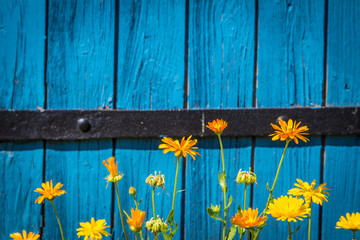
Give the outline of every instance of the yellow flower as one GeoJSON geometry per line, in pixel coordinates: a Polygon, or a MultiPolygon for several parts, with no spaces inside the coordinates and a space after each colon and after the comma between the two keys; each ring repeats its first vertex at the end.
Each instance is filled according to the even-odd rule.
{"type": "Polygon", "coordinates": [[[221,134],[226,127],[227,127],[228,123],[225,121],[221,119],[217,119],[215,120],[211,121],[213,122],[208,122],[208,126],[207,124],[206,127],[213,131],[216,134],[221,134]]]}
{"type": "Polygon", "coordinates": [[[39,238],[40,236],[39,234],[35,234],[31,232],[28,233],[28,235],[24,229],[22,232],[22,236],[20,233],[16,233],[10,234],[10,237],[14,239],[15,240],[35,240],[39,238]]]}
{"type": "Polygon", "coordinates": [[[299,188],[293,188],[288,191],[288,194],[291,195],[298,197],[303,196],[305,200],[308,205],[312,202],[322,205],[324,199],[327,203],[328,202],[327,197],[325,194],[329,195],[329,193],[325,191],[328,190],[332,190],[325,187],[326,183],[321,184],[315,189],[316,180],[313,180],[313,181],[310,186],[309,183],[303,181],[297,178],[297,182],[300,184],[295,183],[294,185],[299,188]]]}
{"type": "Polygon", "coordinates": [[[263,224],[267,219],[267,217],[265,216],[261,216],[263,217],[258,216],[258,209],[253,209],[249,208],[248,210],[241,210],[241,214],[237,213],[236,212],[235,217],[232,217],[231,222],[233,225],[237,225],[243,228],[250,228],[258,226],[263,224]]]}
{"type": "Polygon", "coordinates": [[[301,122],[297,123],[290,119],[289,118],[288,123],[287,123],[280,118],[279,123],[280,127],[276,125],[271,123],[271,126],[275,129],[275,133],[269,135],[269,136],[273,136],[271,140],[275,141],[279,139],[282,141],[287,140],[294,140],[297,145],[298,143],[298,138],[305,142],[309,141],[310,140],[303,136],[304,135],[309,135],[309,133],[304,132],[309,130],[307,126],[303,126],[299,128],[298,128],[301,122]]]}
{"type": "Polygon", "coordinates": [[[134,232],[139,232],[142,228],[142,224],[144,223],[145,217],[145,212],[140,210],[134,210],[132,207],[131,210],[131,219],[129,216],[124,210],[124,212],[126,215],[128,219],[127,218],[127,222],[130,226],[130,229],[134,232]]]}
{"type": "Polygon", "coordinates": [[[171,138],[167,137],[163,137],[162,141],[165,143],[159,145],[159,149],[164,149],[163,152],[165,154],[170,151],[174,151],[176,157],[187,157],[187,154],[191,155],[191,156],[195,161],[195,156],[197,155],[202,156],[197,152],[192,149],[196,149],[199,147],[195,147],[193,146],[197,143],[197,139],[191,140],[192,135],[186,139],[183,137],[180,144],[178,140],[174,140],[171,138]]]}
{"type": "Polygon", "coordinates": [[[103,162],[104,166],[107,168],[110,174],[110,175],[107,176],[106,179],[111,182],[117,182],[121,180],[123,176],[122,174],[119,174],[117,167],[117,163],[115,162],[115,158],[113,157],[109,157],[111,158],[107,159],[108,163],[104,159],[103,162]]]}
{"type": "Polygon", "coordinates": [[[289,196],[282,196],[279,198],[274,200],[274,202],[269,204],[269,206],[267,214],[271,214],[272,217],[277,218],[276,220],[280,220],[284,221],[286,220],[290,222],[291,221],[297,222],[297,220],[302,220],[302,218],[307,216],[305,215],[310,212],[310,210],[307,206],[303,204],[305,200],[297,198],[296,198],[289,196]]]}
{"type": "Polygon", "coordinates": [[[91,223],[89,222],[80,222],[80,226],[82,227],[77,229],[78,233],[77,234],[79,238],[82,236],[84,236],[84,240],[88,240],[89,238],[92,240],[98,240],[102,239],[102,233],[105,237],[106,236],[112,235],[105,230],[105,229],[109,227],[110,226],[106,226],[106,223],[104,219],[98,220],[96,222],[94,218],[91,218],[91,223]]]}
{"type": "Polygon", "coordinates": [[[346,214],[346,218],[343,216],[341,216],[339,220],[336,224],[336,228],[340,228],[352,230],[354,232],[360,230],[360,213],[358,212],[356,213],[348,213],[346,214]]]}
{"type": "Polygon", "coordinates": [[[35,200],[35,203],[41,204],[44,200],[45,198],[50,201],[54,200],[56,197],[66,193],[66,191],[64,190],[58,190],[64,185],[60,183],[57,183],[54,188],[53,185],[52,180],[51,180],[49,185],[49,182],[43,183],[42,182],[42,187],[44,188],[38,188],[33,192],[37,192],[41,194],[43,194],[35,200]]]}

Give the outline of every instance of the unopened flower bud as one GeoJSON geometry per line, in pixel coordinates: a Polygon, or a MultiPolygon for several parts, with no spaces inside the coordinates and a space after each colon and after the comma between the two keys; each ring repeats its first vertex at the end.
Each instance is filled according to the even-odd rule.
{"type": "Polygon", "coordinates": [[[213,206],[213,204],[211,204],[211,210],[212,208],[213,212],[218,213],[220,212],[220,206],[216,205],[217,206],[213,206]]]}
{"type": "Polygon", "coordinates": [[[251,172],[251,168],[250,167],[249,171],[241,171],[241,168],[239,171],[236,180],[236,182],[241,183],[245,183],[247,185],[253,184],[254,182],[256,183],[257,178],[255,174],[256,173],[251,172]]]}
{"type": "Polygon", "coordinates": [[[129,194],[134,197],[135,196],[137,192],[135,188],[134,187],[130,187],[129,190],[129,194]]]}

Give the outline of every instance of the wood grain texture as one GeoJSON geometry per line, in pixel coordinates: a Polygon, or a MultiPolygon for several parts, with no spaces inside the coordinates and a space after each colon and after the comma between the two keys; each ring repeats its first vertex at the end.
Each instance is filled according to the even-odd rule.
{"type": "MultiPolygon", "coordinates": [[[[221,152],[219,146],[218,138],[204,138],[199,140],[199,152],[202,156],[193,161],[192,159],[187,159],[186,180],[185,219],[185,239],[221,239],[222,235],[222,223],[209,217],[206,209],[212,205],[221,205],[221,216],[223,216],[223,195],[218,180],[218,174],[222,169],[221,152]]],[[[237,174],[240,169],[248,170],[251,165],[251,138],[223,138],[225,165],[227,176],[226,178],[228,189],[227,197],[233,196],[233,202],[228,211],[228,230],[231,226],[230,221],[231,217],[236,214],[239,203],[243,207],[244,199],[244,185],[235,182],[237,174]]],[[[249,206],[250,198],[250,187],[247,196],[248,201],[247,206],[249,206]]]]}
{"type": "Polygon", "coordinates": [[[126,109],[174,109],[183,107],[184,83],[185,26],[185,0],[168,1],[164,0],[156,2],[147,0],[129,1],[121,0],[119,8],[119,28],[118,69],[117,108],[126,109]]]}
{"type": "Polygon", "coordinates": [[[338,239],[346,237],[350,239],[353,233],[349,230],[339,229],[335,229],[336,223],[340,219],[340,215],[345,217],[346,213],[360,212],[360,187],[358,183],[360,182],[360,164],[359,160],[360,152],[360,137],[329,137],[326,141],[326,149],[325,147],[326,156],[324,168],[324,181],[332,191],[330,191],[329,202],[323,207],[323,218],[322,233],[323,239],[338,239]]]}
{"type": "MultiPolygon", "coordinates": [[[[294,187],[297,178],[310,183],[316,178],[318,187],[320,180],[321,150],[321,142],[319,137],[311,137],[309,143],[300,143],[297,145],[293,142],[290,143],[281,168],[274,192],[275,199],[283,195],[287,195],[288,190],[294,187]]],[[[269,138],[257,138],[255,146],[255,170],[259,187],[254,189],[254,207],[263,210],[265,206],[269,193],[265,187],[268,182],[271,189],[274,180],[279,162],[285,146],[285,142],[274,142],[269,138]]],[[[288,235],[288,228],[286,222],[278,221],[269,215],[269,219],[268,223],[259,235],[260,239],[286,239],[288,235]]],[[[312,221],[312,239],[318,239],[319,213],[319,207],[313,204],[312,221]]],[[[306,218],[303,222],[292,223],[292,230],[301,224],[300,230],[294,234],[294,238],[299,239],[307,239],[308,219],[306,218]]]]}
{"type": "MultiPolygon", "coordinates": [[[[117,141],[116,150],[116,158],[119,163],[119,171],[123,172],[124,176],[122,180],[118,183],[123,211],[124,210],[130,215],[130,209],[135,207],[133,199],[129,194],[129,187],[134,186],[137,190],[137,200],[143,199],[138,208],[146,212],[145,222],[149,220],[153,217],[152,199],[152,187],[147,185],[145,181],[148,176],[156,171],[165,175],[165,187],[166,191],[156,188],[155,198],[156,214],[166,220],[172,206],[172,200],[176,168],[175,157],[172,151],[164,155],[162,151],[157,148],[162,142],[158,139],[122,139],[117,141]]],[[[176,194],[175,212],[174,215],[175,220],[179,225],[178,231],[173,239],[181,239],[181,199],[184,192],[176,194]]],[[[119,217],[117,201],[115,211],[115,220],[114,239],[124,239],[119,217]]],[[[178,191],[182,189],[182,165],[180,165],[177,187],[178,191]]],[[[134,234],[129,229],[125,222],[129,239],[133,239],[134,234]]],[[[144,240],[146,235],[153,235],[145,229],[143,230],[144,240]]],[[[158,239],[163,239],[162,236],[158,239]]]]}
{"type": "Polygon", "coordinates": [[[227,108],[252,107],[253,76],[254,61],[255,1],[206,1],[190,0],[189,19],[189,92],[188,96],[189,108],[227,108]]]}
{"type": "Polygon", "coordinates": [[[113,102],[114,34],[114,1],[55,1],[49,0],[48,52],[47,73],[48,99],[48,107],[51,109],[88,109],[112,107],[113,102]]]}
{"type": "MultiPolygon", "coordinates": [[[[108,225],[110,225],[111,217],[111,188],[106,188],[107,183],[104,178],[109,174],[107,169],[103,166],[102,161],[110,157],[112,153],[112,142],[108,140],[101,141],[73,142],[62,142],[52,141],[47,143],[45,181],[53,180],[54,184],[60,182],[65,185],[62,187],[67,193],[55,199],[54,203],[56,208],[63,228],[65,239],[76,239],[76,229],[80,227],[79,222],[90,222],[91,218],[100,219],[105,219],[108,225]]],[[[45,201],[45,222],[43,239],[61,239],[59,227],[50,202],[45,201]]]]}
{"type": "Polygon", "coordinates": [[[328,91],[327,104],[331,106],[351,106],[360,105],[360,96],[359,92],[360,86],[360,69],[357,64],[360,60],[360,17],[360,1],[337,1],[329,0],[328,28],[328,91]]]}
{"type": "Polygon", "coordinates": [[[0,143],[0,191],[0,239],[9,239],[10,234],[24,230],[39,233],[41,225],[41,207],[36,206],[34,202],[37,197],[34,191],[39,185],[41,187],[43,167],[43,146],[42,142],[25,142],[23,143],[0,143]]]}
{"type": "Polygon", "coordinates": [[[275,1],[259,0],[258,54],[257,91],[257,106],[262,107],[282,107],[305,106],[317,107],[322,105],[324,39],[324,0],[310,1],[275,1]]]}
{"type": "Polygon", "coordinates": [[[0,83],[1,87],[0,92],[0,108],[5,109],[35,109],[39,106],[42,107],[44,103],[44,59],[45,29],[46,1],[12,1],[0,0],[0,19],[0,83]]]}

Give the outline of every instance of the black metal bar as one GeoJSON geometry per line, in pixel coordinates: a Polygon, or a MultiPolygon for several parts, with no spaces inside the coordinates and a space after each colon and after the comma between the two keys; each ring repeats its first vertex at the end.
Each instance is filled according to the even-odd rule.
{"type": "Polygon", "coordinates": [[[198,137],[213,136],[212,132],[205,127],[210,120],[221,118],[229,122],[228,128],[224,131],[223,136],[266,136],[274,131],[269,123],[275,123],[280,116],[300,121],[309,127],[311,135],[360,135],[360,107],[332,107],[330,108],[293,108],[289,109],[279,108],[233,109],[189,110],[65,110],[47,110],[43,111],[21,110],[12,111],[0,110],[0,140],[65,140],[88,139],[134,137],[180,136],[186,136],[193,135],[198,137]]]}

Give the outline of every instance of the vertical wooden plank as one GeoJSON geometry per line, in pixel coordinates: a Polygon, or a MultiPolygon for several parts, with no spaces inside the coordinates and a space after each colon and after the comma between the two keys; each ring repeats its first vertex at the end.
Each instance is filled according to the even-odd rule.
{"type": "Polygon", "coordinates": [[[48,94],[48,107],[52,109],[77,109],[82,108],[89,109],[113,107],[113,78],[114,30],[114,1],[57,1],[49,0],[48,56],[47,78],[48,94]]]}
{"type": "Polygon", "coordinates": [[[360,1],[337,1],[329,0],[328,25],[328,93],[327,104],[330,106],[356,106],[360,105],[360,96],[359,92],[360,86],[360,70],[357,63],[360,61],[360,21],[359,17],[360,13],[360,1]]]}
{"type": "Polygon", "coordinates": [[[119,38],[118,61],[117,108],[134,109],[171,109],[183,107],[184,84],[185,22],[185,1],[181,0],[173,1],[162,0],[155,3],[149,0],[127,1],[121,0],[119,10],[119,38]]]}
{"type": "Polygon", "coordinates": [[[262,107],[266,107],[321,106],[323,101],[322,96],[323,81],[324,31],[324,0],[291,1],[277,1],[259,0],[258,54],[257,91],[257,106],[262,107]]]}
{"type": "MultiPolygon", "coordinates": [[[[300,143],[297,145],[293,142],[290,143],[279,174],[275,189],[273,193],[276,199],[282,195],[286,195],[289,189],[293,188],[297,178],[310,183],[316,178],[318,187],[320,180],[320,166],[321,142],[319,137],[312,137],[309,143],[300,143]]],[[[255,157],[255,172],[258,178],[258,188],[254,187],[254,207],[263,210],[265,206],[269,193],[265,187],[268,182],[271,189],[276,173],[277,168],[285,146],[285,142],[274,142],[269,138],[256,138],[255,157]]],[[[286,239],[288,235],[288,230],[287,223],[275,219],[268,215],[269,219],[268,223],[259,235],[260,239],[286,239]]],[[[313,204],[312,217],[312,239],[318,239],[319,213],[319,206],[313,204]]],[[[302,222],[292,223],[292,230],[301,224],[300,230],[294,234],[294,238],[299,239],[307,239],[308,219],[304,219],[302,222]]],[[[328,207],[327,203],[323,204],[328,207]]]]}
{"type": "MultiPolygon", "coordinates": [[[[152,198],[152,187],[147,185],[145,181],[148,176],[156,171],[165,175],[165,185],[166,191],[157,188],[155,194],[156,215],[158,215],[165,221],[171,209],[176,169],[175,157],[171,152],[165,155],[157,148],[161,142],[160,139],[118,139],[116,149],[116,157],[119,162],[119,170],[124,173],[123,179],[118,183],[120,192],[122,207],[127,213],[130,213],[130,209],[135,207],[134,202],[128,191],[130,186],[137,188],[137,199],[142,201],[138,208],[146,212],[146,216],[145,221],[149,220],[153,217],[152,198]]],[[[180,227],[181,225],[181,195],[185,193],[180,193],[176,195],[175,214],[174,212],[175,221],[179,224],[179,228],[174,239],[180,239],[181,233],[180,227]]],[[[116,201],[115,214],[115,220],[114,239],[118,238],[122,239],[123,233],[120,222],[117,202],[116,201]]],[[[177,189],[181,191],[182,181],[182,165],[180,164],[177,189]]],[[[133,239],[134,235],[125,223],[129,239],[133,239]]],[[[144,236],[152,234],[145,229],[143,232],[144,236]]]]}
{"type": "Polygon", "coordinates": [[[45,27],[46,3],[44,0],[34,1],[5,1],[0,1],[1,6],[0,13],[0,63],[1,81],[0,108],[11,109],[35,109],[39,106],[42,107],[44,103],[44,61],[45,27]]]}
{"type": "MultiPolygon", "coordinates": [[[[115,18],[114,1],[55,1],[49,0],[48,37],[48,61],[47,74],[48,96],[48,109],[86,109],[105,108],[113,106],[114,46],[114,28],[115,18]]],[[[76,229],[80,222],[90,221],[91,217],[105,220],[110,226],[111,216],[111,189],[105,189],[106,183],[103,179],[108,174],[101,161],[108,158],[112,155],[112,143],[109,139],[83,142],[49,142],[47,146],[45,179],[63,183],[67,194],[55,201],[63,226],[66,238],[76,237],[76,229]]],[[[47,204],[45,208],[45,218],[44,239],[60,239],[58,227],[51,206],[47,204]]]]}
{"type": "Polygon", "coordinates": [[[189,94],[188,99],[190,108],[227,108],[248,107],[252,107],[253,75],[254,61],[255,1],[212,1],[190,0],[189,19],[189,94]]]}
{"type": "MultiPolygon", "coordinates": [[[[112,153],[112,144],[111,140],[95,141],[77,142],[79,141],[65,142],[49,141],[47,145],[46,160],[46,169],[45,178],[47,182],[52,179],[54,184],[60,182],[65,185],[62,187],[67,193],[57,198],[54,203],[60,218],[66,240],[76,237],[76,229],[80,227],[79,222],[89,222],[92,216],[96,219],[105,219],[108,225],[110,225],[111,217],[111,188],[106,188],[107,184],[105,178],[108,174],[108,170],[102,165],[102,160],[107,159],[112,153]]],[[[45,223],[43,239],[61,239],[61,237],[57,221],[50,203],[45,201],[45,223]]]]}
{"type": "Polygon", "coordinates": [[[34,190],[42,183],[43,156],[43,146],[42,142],[26,142],[22,143],[0,143],[0,177],[1,181],[0,188],[0,200],[1,204],[0,211],[0,239],[8,239],[11,233],[20,232],[23,230],[39,233],[41,224],[41,208],[38,208],[34,202],[37,196],[34,190]]]}
{"type": "Polygon", "coordinates": [[[329,137],[326,141],[326,156],[324,168],[324,180],[332,190],[330,193],[329,202],[323,209],[322,229],[323,229],[322,239],[330,239],[351,238],[352,234],[351,230],[335,229],[336,223],[339,220],[340,216],[344,216],[348,213],[356,212],[360,212],[360,187],[358,183],[360,182],[360,165],[358,157],[360,154],[360,137],[329,137]]]}
{"type": "MultiPolygon", "coordinates": [[[[218,172],[222,170],[221,152],[217,138],[211,138],[207,139],[199,139],[199,152],[202,156],[195,160],[187,159],[186,180],[185,220],[185,239],[222,239],[222,224],[208,216],[206,208],[212,205],[221,205],[221,212],[223,217],[223,195],[218,180],[218,172]]],[[[231,194],[233,198],[233,202],[228,211],[228,219],[235,215],[239,203],[243,207],[244,199],[244,185],[235,183],[235,180],[239,169],[248,170],[251,165],[251,138],[224,138],[223,141],[224,148],[225,164],[227,174],[228,198],[231,194]]],[[[248,195],[248,207],[250,198],[250,187],[248,195]]],[[[229,228],[231,225],[229,220],[229,228]]]]}
{"type": "MultiPolygon", "coordinates": [[[[0,79],[1,84],[0,109],[34,109],[38,106],[42,107],[44,103],[44,58],[46,1],[0,1],[0,70],[1,74],[0,79]]],[[[8,239],[10,234],[24,230],[39,233],[41,225],[41,208],[37,208],[34,203],[35,199],[34,189],[42,183],[43,161],[43,142],[0,143],[0,177],[1,181],[0,188],[0,200],[1,204],[0,213],[1,218],[0,227],[0,239],[8,239]]]]}

